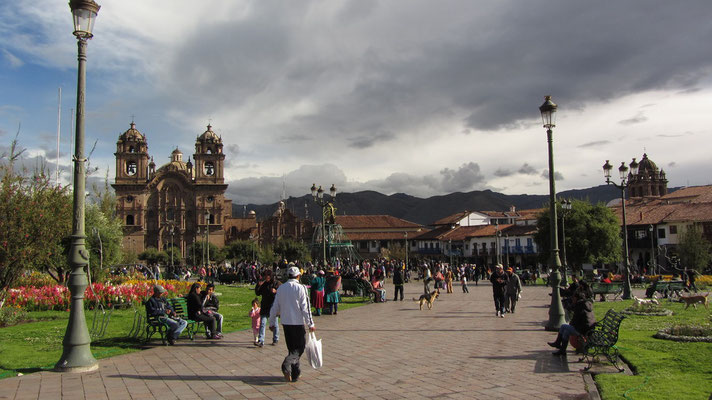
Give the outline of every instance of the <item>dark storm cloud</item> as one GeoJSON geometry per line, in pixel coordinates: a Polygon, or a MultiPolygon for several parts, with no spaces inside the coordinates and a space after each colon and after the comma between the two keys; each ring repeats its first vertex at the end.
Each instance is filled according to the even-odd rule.
{"type": "Polygon", "coordinates": [[[600,141],[595,141],[582,144],[576,147],[581,148],[600,147],[611,143],[607,140],[602,140],[600,141]]]}
{"type": "MultiPolygon", "coordinates": [[[[595,3],[556,1],[543,7],[533,2],[459,3],[434,6],[431,2],[349,2],[330,17],[327,13],[315,25],[309,17],[319,7],[307,1],[281,8],[275,1],[253,3],[250,15],[237,22],[214,23],[201,28],[192,39],[187,41],[175,60],[171,78],[184,83],[186,93],[209,91],[209,95],[198,97],[205,108],[228,101],[238,105],[245,99],[268,90],[286,100],[307,97],[322,100],[317,110],[305,117],[291,122],[314,134],[358,138],[351,143],[358,148],[366,148],[374,143],[365,132],[384,131],[400,132],[434,117],[447,115],[453,107],[469,114],[462,123],[475,130],[494,130],[519,127],[526,121],[537,120],[544,94],[552,94],[560,112],[582,108],[591,101],[604,101],[635,92],[664,88],[688,89],[697,85],[712,63],[707,52],[689,52],[689,37],[701,43],[712,41],[712,30],[707,23],[691,23],[690,16],[710,15],[707,1],[686,2],[684,7],[663,0],[642,8],[639,2],[620,2],[601,7],[595,3]],[[371,42],[358,54],[348,54],[348,41],[356,31],[361,40],[371,42]],[[325,81],[351,76],[354,84],[337,88],[337,93],[327,93],[325,81]],[[428,35],[418,32],[418,26],[430,27],[428,35]],[[341,47],[345,49],[342,55],[332,49],[341,47]]],[[[641,122],[638,117],[627,122],[641,122]]]]}
{"type": "Polygon", "coordinates": [[[227,150],[230,154],[233,157],[237,156],[240,152],[240,146],[237,144],[227,144],[229,145],[225,146],[227,150]]]}

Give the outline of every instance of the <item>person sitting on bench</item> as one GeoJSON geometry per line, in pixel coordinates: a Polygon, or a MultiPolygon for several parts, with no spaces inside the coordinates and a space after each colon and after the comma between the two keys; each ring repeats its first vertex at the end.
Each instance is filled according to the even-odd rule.
{"type": "Polygon", "coordinates": [[[166,334],[168,342],[171,346],[187,326],[187,321],[178,318],[174,310],[168,301],[164,297],[166,291],[161,285],[155,285],[153,288],[153,294],[146,302],[146,311],[148,316],[157,316],[161,322],[167,325],[169,330],[166,334]]]}
{"type": "Polygon", "coordinates": [[[549,342],[548,345],[558,349],[553,355],[565,356],[570,336],[575,335],[583,336],[595,325],[596,321],[593,310],[593,304],[592,299],[593,295],[591,289],[585,281],[581,281],[578,288],[572,297],[574,308],[573,315],[569,324],[561,324],[557,337],[554,342],[549,342]]]}
{"type": "Polygon", "coordinates": [[[211,333],[208,339],[219,339],[222,337],[217,335],[216,320],[214,316],[208,314],[204,308],[203,309],[202,301],[199,294],[200,292],[201,284],[197,282],[192,284],[189,292],[186,297],[187,299],[188,317],[193,320],[199,322],[203,322],[211,333]]]}

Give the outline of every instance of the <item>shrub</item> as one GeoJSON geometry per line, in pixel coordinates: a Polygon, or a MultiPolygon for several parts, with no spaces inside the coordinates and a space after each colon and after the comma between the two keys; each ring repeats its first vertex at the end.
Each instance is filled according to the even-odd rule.
{"type": "Polygon", "coordinates": [[[12,307],[4,307],[0,309],[0,327],[8,326],[16,324],[27,319],[27,312],[19,307],[14,306],[12,307]]]}

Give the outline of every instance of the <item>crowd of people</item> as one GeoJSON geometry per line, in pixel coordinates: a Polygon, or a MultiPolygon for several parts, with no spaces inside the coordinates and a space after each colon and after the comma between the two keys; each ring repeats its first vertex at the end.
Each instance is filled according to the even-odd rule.
{"type": "MultiPolygon", "coordinates": [[[[388,287],[385,280],[390,279],[393,289],[393,301],[403,301],[403,285],[411,280],[422,280],[424,294],[433,290],[454,294],[453,284],[459,281],[463,293],[469,293],[468,283],[486,280],[491,284],[496,317],[503,318],[508,313],[515,313],[524,283],[536,279],[538,275],[536,270],[525,270],[520,277],[511,267],[504,268],[500,263],[491,268],[468,264],[456,266],[438,262],[431,263],[421,262],[409,265],[401,261],[370,260],[354,264],[341,261],[321,267],[310,263],[297,263],[284,261],[267,268],[256,263],[243,262],[230,269],[216,269],[212,277],[219,277],[221,273],[236,273],[244,275],[245,281],[254,283],[255,296],[249,313],[252,323],[254,345],[261,348],[265,345],[267,331],[271,332],[273,346],[278,345],[282,333],[289,352],[281,365],[285,380],[292,382],[299,379],[301,372],[299,361],[305,347],[306,326],[311,332],[316,329],[313,317],[338,314],[342,278],[359,280],[370,287],[377,302],[386,302],[388,287]]],[[[556,339],[548,344],[557,349],[555,355],[565,355],[570,338],[585,335],[595,322],[592,305],[593,294],[588,284],[574,279],[571,285],[561,292],[570,322],[561,326],[556,339]]],[[[212,283],[203,286],[202,280],[212,275],[206,271],[205,275],[199,272],[200,280],[192,284],[186,296],[189,318],[204,324],[207,338],[215,340],[222,338],[223,315],[219,313],[219,302],[212,283]]],[[[148,314],[158,316],[168,327],[167,338],[172,345],[187,325],[178,317],[164,296],[165,290],[157,284],[145,306],[148,314]]]]}

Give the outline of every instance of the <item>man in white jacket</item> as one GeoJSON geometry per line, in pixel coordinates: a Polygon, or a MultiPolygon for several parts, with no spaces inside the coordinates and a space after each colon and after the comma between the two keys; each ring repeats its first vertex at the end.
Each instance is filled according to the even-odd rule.
{"type": "Polygon", "coordinates": [[[297,267],[291,264],[287,272],[289,278],[287,282],[279,286],[270,312],[269,323],[270,330],[274,330],[277,316],[281,318],[288,353],[282,364],[282,371],[286,381],[291,382],[297,381],[301,373],[300,369],[299,360],[305,349],[306,339],[305,323],[312,333],[316,330],[312,317],[308,294],[305,286],[299,283],[300,271],[297,267]]]}

